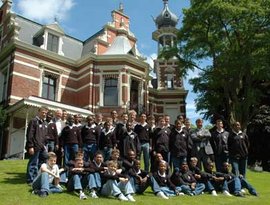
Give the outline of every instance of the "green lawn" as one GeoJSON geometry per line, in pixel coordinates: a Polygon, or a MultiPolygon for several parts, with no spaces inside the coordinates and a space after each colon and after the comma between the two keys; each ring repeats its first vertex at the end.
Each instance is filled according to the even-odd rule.
{"type": "MultiPolygon", "coordinates": [[[[104,205],[106,204],[115,205],[121,203],[118,200],[111,198],[110,199],[106,198],[93,199],[89,198],[81,202],[78,197],[69,193],[55,194],[45,198],[40,198],[36,195],[32,195],[30,187],[25,184],[25,173],[27,161],[17,160],[5,160],[0,162],[0,204],[7,205],[41,205],[45,204],[56,205],[87,204],[104,205]]],[[[247,175],[248,180],[257,190],[260,197],[256,197],[248,195],[244,198],[230,197],[219,195],[218,197],[214,197],[208,194],[193,197],[185,196],[173,197],[168,200],[164,200],[154,196],[149,188],[144,195],[134,197],[136,200],[135,204],[168,205],[166,204],[197,205],[265,205],[270,204],[270,173],[266,172],[258,173],[249,171],[247,175]]],[[[131,204],[131,202],[121,202],[123,204],[131,204]]]]}

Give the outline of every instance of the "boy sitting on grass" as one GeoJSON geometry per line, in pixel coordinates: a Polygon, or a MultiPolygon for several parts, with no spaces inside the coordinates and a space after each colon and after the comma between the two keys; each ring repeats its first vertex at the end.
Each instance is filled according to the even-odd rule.
{"type": "Polygon", "coordinates": [[[60,179],[59,174],[59,169],[57,164],[56,163],[57,155],[53,152],[49,152],[48,154],[48,158],[47,162],[42,164],[39,171],[38,175],[34,180],[32,184],[33,192],[41,197],[46,197],[51,193],[60,193],[62,192],[62,188],[59,184],[60,179]]]}

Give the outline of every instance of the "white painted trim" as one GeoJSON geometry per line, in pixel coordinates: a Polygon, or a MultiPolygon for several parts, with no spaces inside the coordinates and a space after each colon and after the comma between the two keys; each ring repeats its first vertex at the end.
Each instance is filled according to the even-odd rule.
{"type": "Polygon", "coordinates": [[[24,98],[12,95],[10,95],[9,98],[11,99],[18,100],[22,100],[24,98]]]}
{"type": "Polygon", "coordinates": [[[60,85],[60,88],[69,90],[75,92],[77,92],[83,89],[88,87],[89,86],[94,86],[92,85],[94,84],[91,83],[87,84],[77,89],[72,88],[67,86],[60,85]]]}
{"type": "Polygon", "coordinates": [[[16,63],[27,66],[28,67],[34,68],[35,69],[39,69],[39,66],[36,66],[32,64],[28,63],[15,59],[14,62],[15,63],[16,63]]]}
{"type": "Polygon", "coordinates": [[[41,80],[38,78],[32,77],[28,75],[22,74],[15,71],[13,71],[10,75],[20,76],[21,77],[32,80],[40,82],[39,81],[41,80]]]}

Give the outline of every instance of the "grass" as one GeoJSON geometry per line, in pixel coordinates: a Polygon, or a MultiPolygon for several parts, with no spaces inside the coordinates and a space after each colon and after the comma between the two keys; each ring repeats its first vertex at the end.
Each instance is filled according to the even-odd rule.
{"type": "MultiPolygon", "coordinates": [[[[79,204],[112,205],[120,203],[118,200],[111,198],[103,198],[95,199],[89,198],[83,201],[79,200],[78,196],[65,192],[61,194],[53,194],[46,198],[40,198],[37,196],[31,194],[31,189],[25,182],[25,173],[27,161],[19,160],[5,160],[0,162],[0,204],[7,205],[47,205],[70,205],[79,204]]],[[[269,196],[270,192],[270,172],[261,172],[261,173],[249,171],[247,172],[248,181],[257,189],[260,197],[256,197],[248,195],[244,198],[232,197],[227,197],[220,194],[218,197],[214,197],[208,194],[192,197],[186,196],[174,197],[167,200],[160,199],[153,194],[150,188],[148,188],[144,195],[135,196],[136,202],[133,204],[140,205],[146,204],[157,205],[165,205],[169,204],[180,205],[209,205],[213,204],[218,205],[257,205],[255,204],[265,205],[270,204],[269,196]]],[[[131,202],[120,202],[123,204],[131,204],[131,202]]]]}

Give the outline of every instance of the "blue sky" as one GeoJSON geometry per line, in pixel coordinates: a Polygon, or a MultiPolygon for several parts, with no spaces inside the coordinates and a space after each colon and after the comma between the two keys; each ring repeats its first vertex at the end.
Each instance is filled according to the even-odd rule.
{"type": "MultiPolygon", "coordinates": [[[[64,29],[65,33],[80,40],[85,40],[101,29],[107,22],[111,21],[111,11],[119,8],[120,1],[124,6],[124,13],[130,17],[130,28],[137,38],[138,49],[147,58],[149,63],[153,63],[151,59],[155,59],[157,51],[157,43],[152,40],[152,32],[156,30],[156,28],[152,17],[157,17],[161,12],[163,8],[163,0],[79,0],[13,0],[13,5],[12,10],[17,13],[25,17],[42,24],[49,24],[54,22],[55,17],[56,17],[61,27],[64,29]]],[[[197,96],[191,92],[191,86],[187,84],[188,79],[185,79],[185,88],[189,90],[189,93],[186,101],[187,103],[187,116],[194,122],[200,115],[195,112],[195,107],[194,100],[197,96]]],[[[181,22],[183,18],[182,9],[189,7],[189,0],[169,0],[169,7],[171,11],[177,15],[180,19],[177,28],[181,27],[181,22]]],[[[192,73],[191,72],[188,78],[193,77],[196,73],[196,71],[192,73]]]]}

